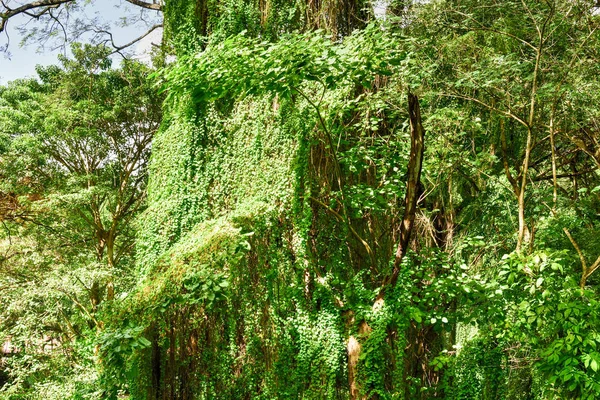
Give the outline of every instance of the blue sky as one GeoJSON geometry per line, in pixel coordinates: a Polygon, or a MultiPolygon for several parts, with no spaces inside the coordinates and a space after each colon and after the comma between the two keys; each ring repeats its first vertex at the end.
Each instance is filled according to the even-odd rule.
{"type": "MultiPolygon", "coordinates": [[[[9,48],[10,58],[5,54],[0,53],[0,84],[5,84],[9,81],[16,79],[36,76],[35,69],[36,64],[47,65],[57,63],[57,56],[61,50],[52,51],[48,48],[41,50],[37,44],[31,44],[25,47],[20,46],[21,36],[15,28],[29,22],[29,26],[34,26],[35,21],[30,22],[28,17],[17,16],[9,21],[7,32],[10,38],[10,44],[9,48]]],[[[124,27],[119,26],[120,18],[138,13],[140,9],[126,3],[122,0],[98,0],[85,7],[85,18],[92,18],[97,17],[110,23],[115,41],[117,45],[127,43],[146,32],[146,27],[142,25],[132,25],[124,27]]],[[[138,53],[142,53],[150,48],[150,43],[159,39],[161,32],[157,31],[152,35],[133,48],[138,53]]],[[[0,44],[6,44],[6,36],[4,32],[0,36],[0,44]]],[[[151,12],[149,16],[155,16],[156,12],[151,12]]],[[[117,56],[115,60],[121,58],[117,56]]]]}

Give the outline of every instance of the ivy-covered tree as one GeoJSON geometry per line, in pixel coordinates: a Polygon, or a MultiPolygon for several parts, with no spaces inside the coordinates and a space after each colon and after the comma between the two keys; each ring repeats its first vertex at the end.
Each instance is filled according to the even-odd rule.
{"type": "Polygon", "coordinates": [[[600,212],[598,64],[599,18],[595,2],[558,0],[393,2],[370,5],[361,1],[274,2],[170,0],[164,3],[166,50],[175,53],[171,63],[152,75],[153,88],[143,78],[145,68],[126,63],[120,70],[106,70],[104,49],[75,48],[76,61],[64,61],[63,67],[40,70],[42,82],[20,82],[3,89],[6,133],[1,139],[6,189],[2,198],[8,295],[0,297],[10,309],[4,335],[17,345],[7,358],[8,389],[20,394],[56,380],[47,365],[62,365],[70,377],[95,354],[94,375],[71,380],[73,396],[144,399],[495,399],[593,399],[600,396],[600,352],[598,217],[600,212]],[[52,343],[65,357],[46,347],[35,353],[25,339],[49,333],[32,328],[41,321],[79,334],[52,343]],[[147,187],[135,179],[144,176],[148,146],[134,168],[122,161],[137,153],[133,133],[153,136],[147,187]],[[27,290],[32,270],[49,288],[23,297],[35,306],[29,313],[15,299],[27,290]],[[166,97],[160,113],[152,89],[166,97]],[[40,312],[50,301],[58,304],[50,315],[40,312]],[[56,275],[75,286],[62,287],[56,275]],[[46,360],[31,363],[25,354],[46,360]]]}

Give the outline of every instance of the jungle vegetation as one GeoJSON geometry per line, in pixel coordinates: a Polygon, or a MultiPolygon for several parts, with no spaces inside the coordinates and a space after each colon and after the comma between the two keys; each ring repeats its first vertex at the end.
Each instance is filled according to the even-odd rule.
{"type": "MultiPolygon", "coordinates": [[[[164,37],[152,67],[132,60],[111,66],[112,49],[104,44],[73,44],[71,57],[61,57],[56,66],[38,68],[39,78],[13,81],[0,88],[0,399],[482,399],[600,399],[600,176],[600,7],[592,0],[433,0],[429,1],[303,0],[169,0],[149,3],[164,14],[164,37]]],[[[27,13],[59,9],[77,1],[28,2],[27,13]]],[[[0,15],[6,24],[11,8],[0,15]]]]}

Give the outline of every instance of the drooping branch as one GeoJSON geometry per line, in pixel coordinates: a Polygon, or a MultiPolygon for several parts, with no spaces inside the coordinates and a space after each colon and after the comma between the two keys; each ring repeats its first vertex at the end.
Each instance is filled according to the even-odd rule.
{"type": "Polygon", "coordinates": [[[467,96],[456,93],[440,93],[440,95],[453,98],[456,98],[468,101],[474,102],[490,110],[498,113],[502,115],[510,118],[516,121],[527,128],[527,122],[522,119],[515,114],[509,109],[505,111],[483,101],[471,96],[467,96]]]}

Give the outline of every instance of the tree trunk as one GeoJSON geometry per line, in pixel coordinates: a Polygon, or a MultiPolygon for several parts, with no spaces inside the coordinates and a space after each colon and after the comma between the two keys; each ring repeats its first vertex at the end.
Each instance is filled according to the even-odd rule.
{"type": "Polygon", "coordinates": [[[411,151],[409,160],[407,173],[408,177],[407,186],[405,197],[405,209],[400,231],[400,239],[395,256],[392,274],[384,280],[377,301],[382,300],[387,287],[395,287],[400,270],[400,265],[407,250],[411,234],[413,229],[417,206],[419,191],[424,151],[424,138],[425,132],[422,122],[418,97],[415,94],[409,93],[408,98],[408,107],[411,131],[411,151]]]}
{"type": "MultiPolygon", "coordinates": [[[[409,92],[408,97],[408,109],[410,122],[411,148],[407,174],[408,178],[406,187],[405,202],[405,208],[401,226],[399,243],[395,255],[392,273],[383,279],[382,285],[373,307],[375,309],[382,305],[386,289],[396,286],[402,260],[407,251],[414,224],[419,194],[419,189],[421,185],[420,179],[424,153],[424,138],[425,132],[422,122],[418,96],[409,92]]],[[[360,398],[361,389],[357,381],[358,369],[358,361],[360,356],[361,346],[356,337],[351,336],[348,341],[348,376],[352,400],[356,400],[360,398]]],[[[372,331],[366,321],[361,321],[359,328],[359,336],[366,336],[372,331]]]]}

